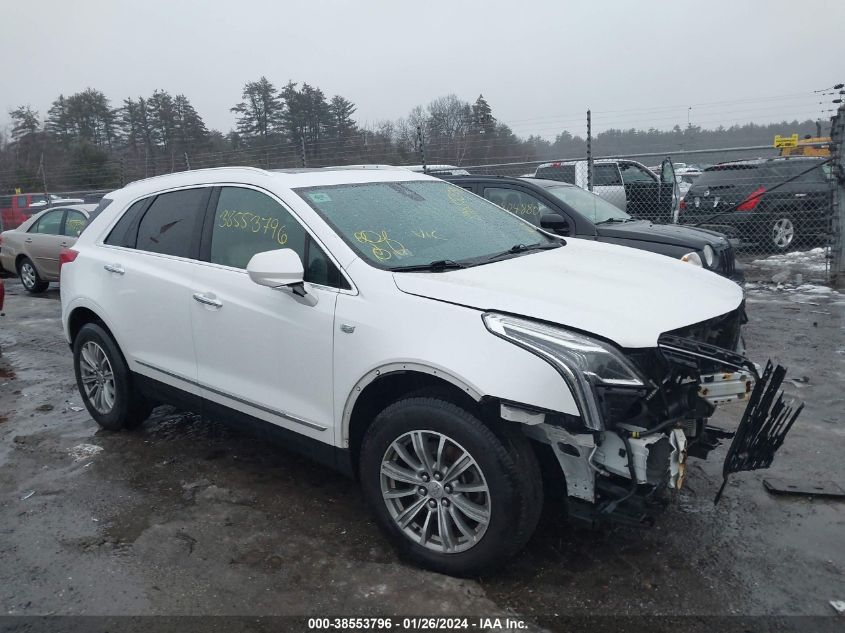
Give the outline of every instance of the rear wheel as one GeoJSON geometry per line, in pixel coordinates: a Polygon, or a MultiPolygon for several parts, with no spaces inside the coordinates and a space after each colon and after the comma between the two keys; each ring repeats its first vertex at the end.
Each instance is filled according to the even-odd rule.
{"type": "Polygon", "coordinates": [[[792,247],[796,240],[796,226],[794,221],[791,216],[784,214],[776,214],[770,223],[769,236],[770,247],[777,252],[786,252],[792,247]]]}
{"type": "Polygon", "coordinates": [[[19,276],[24,289],[31,293],[40,293],[45,291],[49,287],[49,282],[43,281],[33,263],[29,258],[24,257],[19,266],[19,276]]]}
{"type": "Polygon", "coordinates": [[[360,472],[364,493],[380,525],[403,555],[420,565],[446,574],[465,575],[481,573],[503,564],[524,546],[534,531],[542,508],[542,484],[536,459],[525,437],[518,433],[495,433],[471,413],[447,401],[438,398],[414,397],[393,403],[378,415],[365,436],[361,449],[360,472]]]}
{"type": "Polygon", "coordinates": [[[73,343],[74,368],[79,391],[90,414],[99,425],[108,430],[130,429],[139,426],[150,414],[152,406],[134,387],[131,374],[121,352],[108,332],[101,326],[95,323],[88,323],[81,328],[73,343]]]}

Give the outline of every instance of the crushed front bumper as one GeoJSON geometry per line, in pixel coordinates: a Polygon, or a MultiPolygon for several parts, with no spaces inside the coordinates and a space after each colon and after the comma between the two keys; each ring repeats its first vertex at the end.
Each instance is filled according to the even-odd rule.
{"type": "Polygon", "coordinates": [[[762,375],[755,365],[740,354],[689,339],[673,336],[661,341],[661,352],[687,369],[720,367],[721,372],[697,373],[697,381],[689,383],[690,390],[712,410],[718,404],[746,400],[748,404],[737,428],[733,433],[707,425],[707,419],[681,417],[646,428],[620,423],[599,432],[536,421],[524,427],[527,436],[550,446],[564,476],[568,498],[593,520],[607,518],[635,521],[645,520],[663,505],[660,500],[665,490],[678,490],[684,485],[688,457],[704,458],[725,439],[733,438],[723,468],[725,481],[730,473],[768,467],[802,408],[783,404],[783,394],[777,394],[787,370],[768,364],[762,375]]]}

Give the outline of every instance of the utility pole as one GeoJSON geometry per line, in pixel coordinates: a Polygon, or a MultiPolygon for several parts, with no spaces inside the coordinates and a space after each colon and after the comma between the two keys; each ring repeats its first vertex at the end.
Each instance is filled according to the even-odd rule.
{"type": "Polygon", "coordinates": [[[43,151],[40,156],[40,160],[39,165],[38,172],[40,172],[42,179],[43,189],[45,196],[48,196],[48,191],[47,186],[46,175],[44,165],[43,151]]]}
{"type": "Polygon", "coordinates": [[[843,147],[845,143],[845,104],[840,104],[837,112],[831,120],[831,147],[833,154],[831,179],[833,188],[833,237],[831,271],[831,282],[834,287],[845,287],[845,236],[843,232],[845,228],[845,161],[843,147]]]}
{"type": "Polygon", "coordinates": [[[427,169],[425,157],[423,135],[422,128],[419,124],[417,127],[418,149],[420,155],[422,168],[423,168],[423,173],[428,174],[427,169]]]}
{"type": "Polygon", "coordinates": [[[587,156],[587,180],[588,190],[592,192],[593,190],[593,168],[592,147],[591,118],[591,112],[589,108],[587,111],[587,138],[586,142],[587,156]]]}

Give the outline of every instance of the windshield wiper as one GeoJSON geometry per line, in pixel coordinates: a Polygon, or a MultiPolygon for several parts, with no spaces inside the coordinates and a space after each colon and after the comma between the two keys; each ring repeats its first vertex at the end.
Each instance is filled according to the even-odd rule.
{"type": "Polygon", "coordinates": [[[595,223],[595,225],[599,225],[609,223],[613,223],[617,222],[619,223],[623,223],[627,222],[631,220],[631,218],[618,218],[612,217],[595,223]]]}
{"type": "Polygon", "coordinates": [[[564,243],[551,243],[547,244],[537,243],[531,245],[517,244],[505,251],[489,256],[485,261],[491,261],[514,254],[517,254],[537,250],[548,250],[561,247],[564,243]]]}
{"type": "Polygon", "coordinates": [[[419,271],[442,272],[447,270],[468,268],[468,265],[453,260],[446,259],[442,260],[438,260],[425,264],[401,266],[391,268],[390,270],[396,272],[410,272],[419,271]]]}

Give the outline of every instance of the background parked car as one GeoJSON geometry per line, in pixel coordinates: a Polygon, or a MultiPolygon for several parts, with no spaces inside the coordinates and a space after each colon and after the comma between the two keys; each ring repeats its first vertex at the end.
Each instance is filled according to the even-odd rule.
{"type": "MultiPolygon", "coordinates": [[[[663,160],[659,176],[638,161],[607,159],[593,161],[593,193],[600,196],[634,217],[655,222],[670,223],[674,221],[677,204],[680,198],[671,159],[663,160]]],[[[584,189],[588,189],[588,169],[586,160],[548,162],[538,166],[534,174],[536,178],[555,180],[572,184],[584,189]]]]}
{"type": "Polygon", "coordinates": [[[0,196],[0,231],[16,228],[33,214],[52,206],[72,204],[82,204],[85,200],[74,198],[66,198],[53,194],[45,194],[25,193],[10,195],[0,196]]]}
{"type": "Polygon", "coordinates": [[[828,176],[822,163],[824,159],[808,157],[760,159],[723,163],[707,168],[689,189],[679,210],[680,223],[702,225],[722,232],[742,243],[764,244],[773,251],[784,252],[796,244],[824,238],[829,232],[828,220],[831,193],[828,176]],[[783,183],[807,170],[811,170],[790,182],[783,183]]]}
{"type": "Polygon", "coordinates": [[[46,290],[50,282],[59,280],[59,254],[62,249],[71,247],[87,224],[90,212],[97,206],[79,204],[50,208],[29,218],[17,228],[0,233],[0,265],[9,272],[18,274],[25,289],[30,292],[37,293],[46,290]]]}
{"type": "Polygon", "coordinates": [[[738,282],[743,280],[743,271],[736,263],[733,249],[724,235],[709,230],[658,224],[636,219],[600,197],[578,187],[558,181],[533,178],[517,178],[494,176],[441,176],[446,180],[471,191],[537,225],[562,235],[631,247],[693,262],[738,282]]]}

